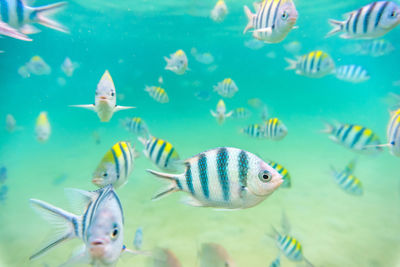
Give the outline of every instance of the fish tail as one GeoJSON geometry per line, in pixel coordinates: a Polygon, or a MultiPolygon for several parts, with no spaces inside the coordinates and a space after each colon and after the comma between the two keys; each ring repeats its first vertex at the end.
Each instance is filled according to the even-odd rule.
{"type": "Polygon", "coordinates": [[[325,126],[325,128],[319,132],[324,133],[330,134],[334,131],[335,127],[334,125],[328,122],[324,122],[325,126]]]}
{"type": "Polygon", "coordinates": [[[58,245],[67,240],[77,237],[79,232],[78,227],[80,219],[79,217],[73,214],[63,210],[43,201],[35,199],[30,199],[30,203],[33,208],[47,221],[54,226],[57,226],[57,230],[53,236],[48,241],[45,246],[33,254],[29,259],[32,260],[36,259],[44,254],[54,247],[58,245]]]}
{"type": "Polygon", "coordinates": [[[254,27],[253,23],[253,19],[254,15],[251,11],[247,6],[244,6],[244,11],[248,19],[248,23],[245,28],[243,32],[244,35],[249,29],[250,29],[254,27]]]}
{"type": "Polygon", "coordinates": [[[157,200],[169,194],[180,190],[178,186],[178,179],[176,174],[171,174],[163,173],[147,169],[148,172],[160,178],[166,179],[170,181],[170,184],[164,189],[159,193],[158,193],[154,196],[153,196],[152,200],[157,200]]]}
{"type": "Polygon", "coordinates": [[[289,65],[284,69],[287,70],[291,70],[296,69],[297,64],[297,60],[289,59],[290,58],[285,58],[285,60],[289,65]]]}
{"type": "Polygon", "coordinates": [[[54,20],[46,16],[50,15],[56,12],[67,4],[67,2],[59,2],[52,4],[48,5],[34,8],[33,14],[35,14],[35,18],[38,23],[46,27],[59,31],[66,33],[69,33],[69,31],[66,27],[54,20]]]}
{"type": "Polygon", "coordinates": [[[329,22],[333,28],[332,29],[332,30],[325,35],[325,38],[327,38],[331,36],[336,34],[337,33],[342,31],[343,29],[344,23],[343,21],[339,21],[331,19],[330,18],[329,22]]]}

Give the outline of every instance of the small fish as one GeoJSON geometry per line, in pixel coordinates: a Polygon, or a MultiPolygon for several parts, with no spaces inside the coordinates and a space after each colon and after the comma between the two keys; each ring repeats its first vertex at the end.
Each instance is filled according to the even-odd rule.
{"type": "Polygon", "coordinates": [[[75,62],[72,62],[70,58],[68,57],[66,57],[61,66],[61,70],[63,71],[66,76],[71,77],[73,74],[76,68],[78,68],[79,64],[75,62]]]}
{"type": "Polygon", "coordinates": [[[145,91],[149,93],[150,97],[151,97],[156,101],[160,103],[167,103],[169,102],[169,98],[166,92],[163,88],[155,86],[146,86],[145,89],[145,91]]]}
{"type": "Polygon", "coordinates": [[[240,130],[240,132],[245,134],[251,137],[262,139],[266,138],[265,137],[265,125],[261,124],[251,124],[240,130]]]}
{"type": "Polygon", "coordinates": [[[2,0],[0,3],[1,15],[0,17],[1,21],[8,24],[8,26],[20,33],[22,35],[10,36],[19,39],[28,41],[32,41],[27,37],[23,35],[33,34],[41,31],[35,27],[30,24],[37,23],[41,25],[61,32],[68,33],[68,29],[63,26],[56,21],[51,19],[47,16],[55,13],[61,8],[68,4],[65,2],[60,2],[44,6],[36,7],[31,7],[26,5],[24,1],[18,0],[2,0]]]}
{"type": "Polygon", "coordinates": [[[36,137],[39,142],[46,142],[50,136],[51,132],[51,127],[47,116],[47,112],[44,112],[44,111],[40,113],[36,121],[35,131],[36,133],[36,137]]]}
{"type": "Polygon", "coordinates": [[[211,92],[207,90],[199,90],[201,91],[196,91],[194,94],[197,99],[202,101],[206,101],[210,100],[211,96],[211,92]]]}
{"type": "Polygon", "coordinates": [[[252,99],[248,99],[247,103],[252,107],[255,108],[259,108],[263,105],[263,101],[261,99],[257,98],[250,98],[252,99]]]}
{"type": "Polygon", "coordinates": [[[7,200],[8,190],[8,186],[6,185],[2,185],[0,188],[0,202],[5,202],[6,198],[7,200]]]}
{"type": "Polygon", "coordinates": [[[179,75],[181,75],[185,73],[188,69],[188,60],[186,55],[184,51],[183,50],[179,50],[174,53],[170,55],[170,58],[164,57],[167,63],[167,65],[164,69],[169,70],[179,75]]]}
{"type": "Polygon", "coordinates": [[[34,199],[30,199],[30,204],[43,218],[48,220],[58,226],[63,226],[62,230],[48,242],[48,244],[31,256],[30,260],[36,259],[40,256],[54,247],[68,240],[78,238],[83,241],[84,246],[71,257],[64,265],[89,264],[96,266],[115,266],[122,253],[126,252],[130,252],[123,244],[123,226],[124,222],[122,206],[117,195],[111,186],[108,186],[92,192],[76,189],[67,189],[71,199],[78,203],[78,199],[85,208],[83,214],[79,216],[66,211],[40,200],[34,199]]]}
{"type": "Polygon", "coordinates": [[[346,19],[345,21],[329,20],[329,23],[334,27],[325,37],[329,37],[338,33],[342,33],[339,37],[346,39],[371,39],[383,36],[398,25],[400,22],[400,6],[393,2],[389,1],[377,1],[364,6],[354,11],[350,12],[345,15],[346,19]]]}
{"type": "Polygon", "coordinates": [[[264,134],[265,138],[266,138],[277,141],[282,139],[286,136],[288,132],[287,128],[283,123],[282,121],[277,118],[271,118],[264,122],[265,130],[264,134]]]}
{"type": "Polygon", "coordinates": [[[297,54],[299,53],[302,47],[301,43],[297,41],[293,41],[284,45],[284,49],[288,52],[296,55],[297,54]]]}
{"type": "Polygon", "coordinates": [[[26,66],[24,66],[26,65],[19,67],[17,71],[20,76],[25,79],[30,77],[31,75],[31,74],[28,70],[26,66]]]}
{"type": "Polygon", "coordinates": [[[214,243],[203,243],[199,252],[198,251],[198,255],[200,263],[199,267],[235,267],[236,265],[228,253],[225,248],[218,244],[214,243]]]}
{"type": "Polygon", "coordinates": [[[240,149],[228,147],[221,147],[203,152],[184,161],[186,170],[181,174],[176,174],[162,173],[151,170],[146,170],[156,176],[170,181],[170,185],[163,191],[154,196],[153,200],[158,199],[173,192],[182,191],[190,194],[189,198],[183,202],[191,206],[204,207],[210,207],[232,209],[243,209],[252,207],[258,204],[264,200],[276,190],[283,182],[282,177],[278,172],[265,162],[254,154],[240,149]]]}
{"type": "Polygon", "coordinates": [[[108,150],[102,159],[97,168],[94,172],[93,175],[92,183],[99,187],[103,187],[109,184],[113,184],[114,188],[118,188],[124,186],[127,182],[130,175],[133,170],[134,166],[134,155],[135,150],[134,149],[129,142],[121,141],[113,145],[110,150],[108,150]]]}
{"type": "Polygon", "coordinates": [[[280,267],[281,266],[280,263],[280,257],[278,256],[270,265],[269,267],[280,267]]]}
{"type": "Polygon", "coordinates": [[[256,39],[250,39],[252,40],[248,40],[244,42],[244,45],[248,48],[252,49],[253,50],[258,50],[264,47],[264,42],[261,41],[256,39]]]}
{"type": "Polygon", "coordinates": [[[400,157],[400,108],[395,111],[391,112],[391,117],[387,127],[387,137],[389,149],[391,154],[395,156],[400,157]]]}
{"type": "Polygon", "coordinates": [[[264,0],[259,3],[255,2],[254,7],[256,12],[254,15],[247,6],[244,6],[244,11],[248,19],[248,23],[243,32],[244,34],[250,29],[254,28],[253,37],[266,43],[278,43],[284,40],[287,35],[294,26],[298,17],[298,13],[292,0],[264,0]]]}
{"type": "Polygon", "coordinates": [[[279,187],[286,188],[290,188],[291,186],[291,177],[287,169],[283,166],[278,163],[271,161],[269,161],[268,164],[275,169],[278,173],[282,175],[283,182],[281,186],[279,187]]]}
{"type": "Polygon", "coordinates": [[[41,75],[48,75],[51,73],[51,69],[49,65],[39,56],[36,55],[31,58],[29,62],[25,65],[27,70],[30,74],[41,75]]]}
{"type": "Polygon", "coordinates": [[[0,184],[4,183],[7,179],[8,178],[7,173],[7,168],[5,166],[1,166],[3,167],[0,167],[0,184]]]}
{"type": "Polygon", "coordinates": [[[121,110],[131,109],[135,107],[122,106],[116,105],[116,91],[114,83],[111,76],[107,70],[106,70],[97,86],[95,96],[95,104],[85,105],[72,105],[72,107],[76,107],[85,108],[96,112],[101,122],[108,122],[112,117],[114,113],[121,110]]]}
{"type": "Polygon", "coordinates": [[[263,105],[263,107],[262,107],[260,116],[263,121],[267,121],[268,119],[268,114],[269,116],[268,112],[268,108],[267,105],[263,105]]]}
{"type": "Polygon", "coordinates": [[[207,52],[203,53],[198,52],[196,48],[192,48],[191,51],[191,53],[198,62],[204,64],[208,65],[214,62],[214,56],[213,58],[212,54],[207,52]]]}
{"type": "Polygon", "coordinates": [[[12,131],[13,133],[16,129],[16,121],[13,115],[9,114],[7,114],[6,119],[6,130],[11,133],[12,131]]]}
{"type": "Polygon", "coordinates": [[[284,70],[295,70],[296,74],[312,78],[320,78],[332,73],[335,67],[335,65],[331,57],[326,53],[322,51],[318,50],[319,51],[313,51],[305,55],[298,57],[294,60],[286,58],[285,59],[290,65],[284,70]]]}
{"type": "Polygon", "coordinates": [[[395,50],[395,48],[392,43],[384,39],[379,39],[381,40],[377,40],[367,41],[363,42],[361,46],[360,53],[366,55],[366,54],[374,57],[378,57],[386,55],[390,53],[395,50]]]}
{"type": "Polygon", "coordinates": [[[341,188],[348,193],[354,195],[362,195],[363,193],[363,189],[360,180],[353,175],[355,164],[355,160],[353,160],[347,165],[343,171],[339,172],[338,172],[332,167],[331,167],[335,181],[339,186],[341,188]]]}
{"type": "Polygon", "coordinates": [[[355,65],[346,65],[336,68],[335,73],[337,78],[344,81],[355,83],[360,83],[368,80],[370,77],[367,71],[363,67],[355,65]]]}
{"type": "Polygon", "coordinates": [[[137,229],[135,233],[133,244],[136,250],[140,250],[142,246],[143,242],[143,231],[142,227],[141,227],[137,228],[137,229]]]}
{"type": "Polygon", "coordinates": [[[138,117],[134,117],[132,118],[128,118],[123,121],[123,126],[130,132],[135,134],[140,135],[148,136],[149,134],[148,126],[147,125],[142,118],[138,117]]]}
{"type": "Polygon", "coordinates": [[[224,0],[218,0],[216,4],[210,13],[210,17],[211,17],[213,21],[218,22],[222,22],[225,18],[228,12],[228,10],[224,0]]]}
{"type": "Polygon", "coordinates": [[[156,248],[154,252],[152,254],[151,262],[149,266],[152,267],[182,267],[182,265],[179,260],[176,256],[171,250],[163,248],[156,248]]]}
{"type": "Polygon", "coordinates": [[[52,183],[55,186],[57,186],[63,183],[67,180],[68,176],[65,174],[63,174],[59,176],[54,179],[52,183]]]}
{"type": "Polygon", "coordinates": [[[180,164],[179,163],[180,159],[178,154],[174,146],[168,141],[151,136],[146,139],[139,137],[138,139],[144,146],[143,154],[161,169],[167,171],[176,171],[180,164]]]}
{"type": "MultiPolygon", "coordinates": [[[[29,37],[15,29],[9,26],[8,24],[1,21],[0,22],[0,35],[6,36],[17,39],[25,41],[33,41],[29,37]]],[[[0,6],[1,8],[1,3],[0,6]]]]}
{"type": "Polygon", "coordinates": [[[326,128],[322,132],[330,135],[329,138],[333,141],[346,147],[354,151],[364,153],[374,153],[381,152],[382,148],[377,146],[381,144],[378,136],[370,129],[359,125],[349,124],[344,124],[336,122],[334,124],[326,123],[326,128]]]}
{"type": "Polygon", "coordinates": [[[230,117],[233,113],[233,111],[226,113],[226,107],[224,102],[221,98],[218,103],[217,106],[216,111],[210,110],[212,116],[216,118],[218,123],[221,124],[225,121],[226,118],[230,117]]]}
{"type": "Polygon", "coordinates": [[[238,92],[238,88],[235,82],[230,78],[226,78],[215,86],[214,87],[214,91],[215,91],[220,95],[223,97],[230,98],[231,98],[238,92]]]}
{"type": "Polygon", "coordinates": [[[243,107],[239,107],[239,108],[234,109],[232,114],[232,118],[243,120],[248,119],[251,115],[251,111],[243,107]]]}

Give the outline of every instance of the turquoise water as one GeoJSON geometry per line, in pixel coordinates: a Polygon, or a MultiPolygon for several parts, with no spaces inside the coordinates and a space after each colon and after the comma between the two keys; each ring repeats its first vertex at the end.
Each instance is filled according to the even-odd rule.
{"type": "MultiPolygon", "coordinates": [[[[340,48],[355,42],[334,37],[327,39],[322,38],[330,29],[326,19],[335,18],[370,2],[366,1],[296,1],[299,28],[292,30],[282,43],[267,45],[259,50],[250,50],[243,43],[251,39],[251,33],[241,34],[247,22],[242,5],[252,5],[249,1],[227,1],[229,13],[222,23],[215,23],[208,17],[215,1],[119,1],[114,3],[98,1],[68,1],[68,7],[57,15],[57,19],[71,30],[69,35],[43,28],[41,33],[32,36],[34,42],[24,42],[7,38],[0,39],[0,68],[2,84],[0,92],[0,113],[2,118],[11,113],[23,129],[11,133],[0,131],[0,165],[7,167],[9,193],[6,201],[0,204],[0,266],[57,266],[67,260],[72,252],[82,241],[74,240],[60,246],[36,261],[27,260],[50,232],[50,227],[29,206],[29,198],[41,199],[68,210],[68,203],[63,193],[65,187],[96,190],[91,181],[92,173],[107,150],[115,143],[122,140],[132,141],[141,152],[142,146],[133,135],[120,126],[120,119],[137,116],[144,118],[153,135],[170,141],[184,159],[211,148],[222,146],[238,147],[283,164],[292,175],[292,188],[278,190],[258,206],[249,209],[229,212],[185,206],[179,202],[184,193],[176,193],[154,203],[150,199],[164,184],[144,170],[157,168],[142,154],[135,162],[135,168],[126,186],[117,190],[125,212],[125,243],[131,247],[135,231],[139,226],[144,228],[144,249],[150,250],[157,246],[170,248],[185,266],[198,266],[197,251],[203,242],[215,242],[224,246],[238,266],[269,266],[279,253],[273,241],[264,234],[271,233],[271,225],[280,228],[282,211],[286,212],[292,227],[291,234],[301,242],[305,257],[316,266],[400,266],[400,187],[399,160],[386,151],[376,156],[359,155],[329,140],[327,135],[320,133],[325,120],[361,124],[373,129],[384,143],[389,114],[388,93],[400,91],[392,82],[400,79],[397,66],[400,57],[398,50],[386,56],[376,58],[342,53],[340,48]],[[291,71],[285,71],[285,57],[294,57],[282,47],[294,40],[302,44],[300,55],[319,48],[330,54],[337,65],[356,64],[368,69],[372,79],[356,85],[338,80],[332,75],[317,80],[300,76],[291,71]],[[67,105],[93,103],[96,85],[107,68],[111,72],[118,95],[125,95],[116,103],[137,109],[117,112],[109,123],[101,123],[94,112],[71,108],[67,105]],[[212,86],[227,77],[234,79],[240,91],[231,99],[224,99],[228,110],[243,106],[252,109],[252,117],[245,121],[228,120],[219,126],[208,110],[215,108],[220,96],[213,92],[210,101],[200,101],[193,94],[199,90],[212,90],[212,86]],[[259,140],[240,134],[239,129],[251,123],[260,123],[259,111],[246,105],[249,98],[260,98],[268,107],[270,115],[280,118],[288,128],[288,135],[282,141],[259,140]],[[340,169],[358,155],[356,175],[363,183],[364,195],[360,197],[348,195],[335,184],[330,172],[330,164],[340,169]],[[52,69],[51,74],[23,79],[16,71],[34,55],[40,55],[52,69]],[[164,58],[179,49],[183,49],[188,56],[190,71],[181,76],[165,70],[164,58]],[[40,111],[47,111],[52,130],[49,140],[43,144],[36,142],[34,131],[35,121],[40,111]],[[168,104],[157,103],[144,92],[145,85],[157,85],[158,76],[163,76],[163,86],[171,99],[168,104]],[[197,62],[189,52],[195,46],[200,52],[209,52],[215,57],[216,71],[207,71],[208,66],[197,62]],[[71,78],[61,72],[60,65],[67,56],[80,65],[71,78]],[[53,185],[53,180],[64,174],[68,177],[59,185],[53,185]],[[93,135],[94,130],[100,135],[100,144],[96,144],[93,135]],[[56,81],[63,76],[67,83],[63,87],[56,81]],[[272,51],[276,54],[275,59],[265,56],[272,51]]],[[[116,266],[146,266],[147,257],[124,255],[116,266]]],[[[384,37],[397,47],[400,29],[395,29],[384,37]]],[[[298,264],[282,257],[281,266],[295,266],[298,264]]],[[[47,1],[35,1],[34,6],[51,3],[47,1]]]]}

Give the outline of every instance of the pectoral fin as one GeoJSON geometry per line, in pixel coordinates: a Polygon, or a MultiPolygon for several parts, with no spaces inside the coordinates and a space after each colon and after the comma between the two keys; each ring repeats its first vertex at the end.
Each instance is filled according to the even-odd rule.
{"type": "Polygon", "coordinates": [[[17,30],[11,27],[7,24],[0,21],[0,35],[3,35],[11,37],[17,39],[27,41],[33,41],[30,38],[17,30]]]}
{"type": "Polygon", "coordinates": [[[95,107],[95,105],[91,104],[87,105],[70,105],[70,107],[76,107],[88,109],[96,112],[95,107]]]}
{"type": "Polygon", "coordinates": [[[137,107],[122,106],[115,106],[113,112],[118,112],[116,111],[131,109],[135,108],[137,107]]]}

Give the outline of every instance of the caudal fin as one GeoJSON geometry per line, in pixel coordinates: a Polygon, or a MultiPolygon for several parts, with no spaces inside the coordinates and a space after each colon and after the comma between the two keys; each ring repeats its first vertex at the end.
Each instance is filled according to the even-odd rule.
{"type": "Polygon", "coordinates": [[[178,179],[176,174],[171,174],[163,173],[147,169],[148,172],[160,178],[166,179],[170,181],[170,184],[164,189],[159,193],[158,193],[154,196],[153,196],[152,200],[157,200],[169,194],[180,190],[178,186],[178,179]]]}
{"type": "Polygon", "coordinates": [[[244,11],[248,19],[248,23],[245,28],[243,32],[244,35],[249,29],[253,28],[254,24],[253,26],[253,19],[254,15],[251,11],[247,6],[244,6],[244,11]]]}
{"type": "Polygon", "coordinates": [[[324,121],[325,126],[326,127],[319,132],[324,133],[330,134],[333,133],[334,129],[335,131],[335,126],[332,124],[324,121]]]}
{"type": "Polygon", "coordinates": [[[325,38],[327,38],[331,36],[336,34],[337,33],[342,31],[343,29],[344,22],[331,19],[330,18],[329,22],[333,28],[332,29],[332,30],[325,35],[325,38]]]}
{"type": "Polygon", "coordinates": [[[54,13],[58,12],[60,8],[64,7],[67,3],[68,2],[59,2],[57,3],[56,3],[40,7],[36,7],[33,12],[37,13],[36,14],[36,21],[40,24],[46,27],[59,31],[66,33],[69,33],[69,31],[66,27],[54,20],[49,18],[48,15],[52,15],[54,13]]]}
{"type": "Polygon", "coordinates": [[[284,69],[287,70],[291,70],[296,69],[297,64],[297,60],[289,59],[290,58],[285,58],[285,60],[289,65],[284,69]]]}
{"type": "Polygon", "coordinates": [[[39,257],[54,247],[65,241],[73,238],[77,236],[78,229],[77,228],[80,220],[77,216],[73,214],[56,207],[43,201],[35,199],[30,199],[30,203],[33,208],[46,220],[51,224],[57,228],[55,234],[51,238],[46,244],[45,246],[29,257],[30,261],[39,257]]]}

